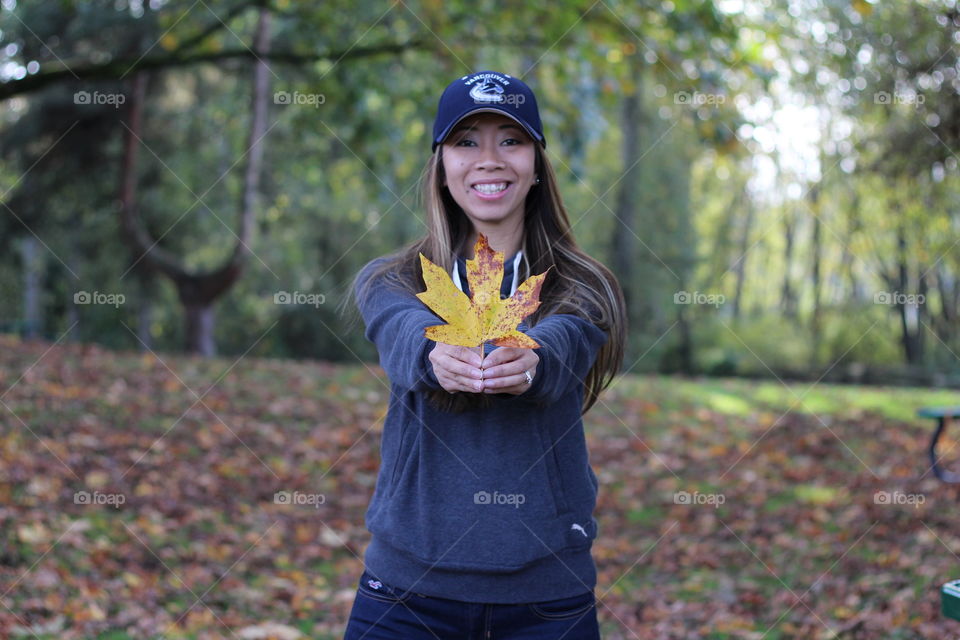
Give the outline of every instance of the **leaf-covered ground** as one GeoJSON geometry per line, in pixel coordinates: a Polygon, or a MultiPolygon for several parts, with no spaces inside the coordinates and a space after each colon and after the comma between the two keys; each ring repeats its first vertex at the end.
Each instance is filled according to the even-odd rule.
{"type": "MultiPolygon", "coordinates": [[[[182,356],[122,354],[91,346],[26,342],[0,337],[0,638],[295,638],[340,638],[348,614],[368,537],[362,518],[376,478],[379,439],[388,391],[380,368],[246,358],[205,360],[182,356]],[[305,497],[323,494],[324,504],[276,503],[276,491],[305,497]]],[[[605,638],[886,638],[948,638],[960,636],[960,624],[939,614],[939,586],[960,576],[959,489],[931,478],[924,455],[933,424],[913,417],[917,406],[958,403],[956,393],[937,391],[625,376],[585,418],[592,464],[601,482],[597,544],[599,615],[605,638]]],[[[945,457],[960,471],[959,446],[945,457]]],[[[958,442],[948,436],[944,452],[958,442]]]]}

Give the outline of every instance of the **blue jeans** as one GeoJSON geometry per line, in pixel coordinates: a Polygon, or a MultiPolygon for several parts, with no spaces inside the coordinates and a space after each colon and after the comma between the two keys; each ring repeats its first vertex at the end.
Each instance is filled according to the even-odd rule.
{"type": "Polygon", "coordinates": [[[364,569],[343,640],[600,640],[594,593],[589,591],[577,596],[544,602],[517,604],[489,604],[465,602],[418,594],[414,590],[406,591],[386,585],[364,569]]]}

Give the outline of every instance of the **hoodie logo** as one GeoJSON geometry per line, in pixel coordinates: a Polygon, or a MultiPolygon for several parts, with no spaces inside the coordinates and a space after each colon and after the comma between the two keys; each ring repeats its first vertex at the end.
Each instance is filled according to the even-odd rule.
{"type": "Polygon", "coordinates": [[[571,530],[577,530],[581,532],[585,537],[589,537],[587,533],[581,525],[574,522],[571,526],[571,530]]]}
{"type": "Polygon", "coordinates": [[[503,97],[504,89],[500,84],[495,83],[493,79],[489,78],[484,78],[482,82],[474,85],[469,92],[470,97],[477,103],[500,103],[504,101],[503,97]]]}
{"type": "Polygon", "coordinates": [[[377,580],[372,579],[368,580],[368,585],[373,589],[378,590],[382,588],[383,584],[378,580],[377,580]]]}

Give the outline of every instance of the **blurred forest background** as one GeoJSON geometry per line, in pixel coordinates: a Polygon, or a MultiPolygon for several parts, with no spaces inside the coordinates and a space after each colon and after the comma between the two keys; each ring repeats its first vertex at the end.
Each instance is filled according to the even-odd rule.
{"type": "Polygon", "coordinates": [[[957,155],[960,121],[957,9],[953,0],[872,3],[861,0],[580,2],[493,2],[93,1],[3,2],[0,33],[0,332],[67,342],[96,342],[108,347],[350,361],[375,358],[370,344],[337,313],[350,278],[364,263],[424,233],[417,183],[430,148],[429,132],[439,93],[452,78],[483,68],[502,69],[528,82],[538,94],[549,147],[580,244],[617,272],[629,300],[631,332],[626,362],[634,372],[676,372],[794,377],[849,381],[955,384],[960,380],[960,270],[957,155]]]}

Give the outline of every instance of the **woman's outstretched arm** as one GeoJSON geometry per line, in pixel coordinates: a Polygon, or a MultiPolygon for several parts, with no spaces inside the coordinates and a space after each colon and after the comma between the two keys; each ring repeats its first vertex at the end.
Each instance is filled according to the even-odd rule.
{"type": "Polygon", "coordinates": [[[382,367],[392,383],[402,388],[417,391],[437,390],[441,388],[428,357],[434,343],[424,336],[424,328],[445,322],[425,307],[423,303],[413,295],[388,286],[381,279],[371,282],[366,296],[362,299],[356,294],[370,277],[380,257],[365,265],[361,271],[354,292],[365,326],[365,337],[376,346],[382,367]]]}
{"type": "MultiPolygon", "coordinates": [[[[583,382],[594,363],[599,350],[608,338],[607,333],[588,320],[572,314],[554,314],[542,320],[533,328],[526,328],[522,322],[518,329],[542,345],[534,351],[539,358],[533,382],[524,391],[514,396],[518,400],[525,400],[545,404],[556,402],[583,382]]],[[[506,348],[499,348],[491,351],[484,359],[484,377],[501,378],[522,374],[524,367],[517,358],[525,350],[506,348]]]]}

